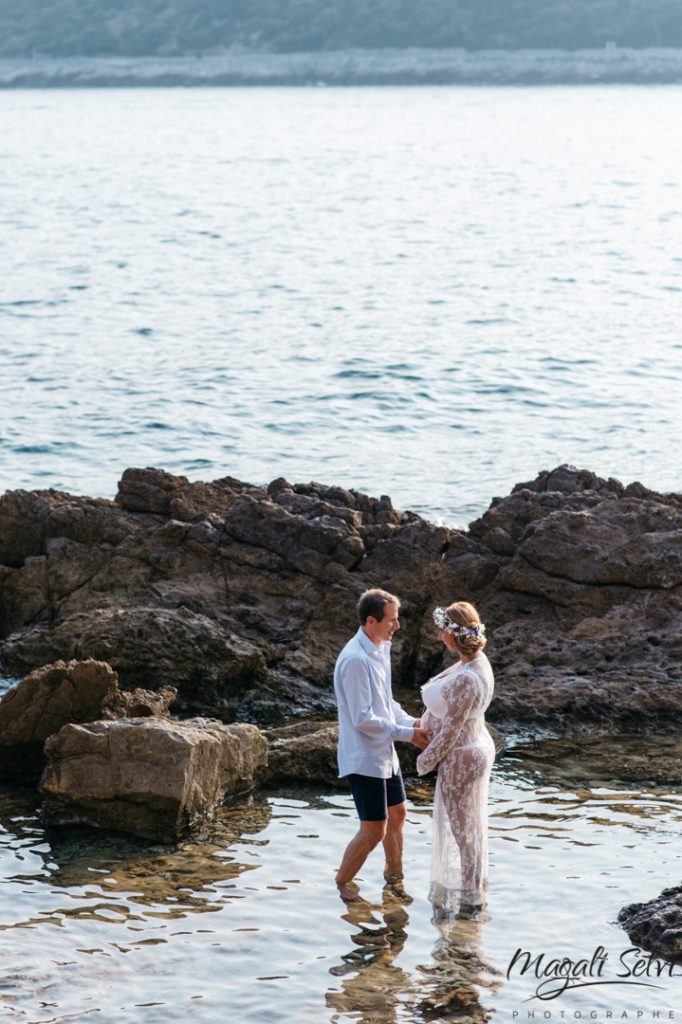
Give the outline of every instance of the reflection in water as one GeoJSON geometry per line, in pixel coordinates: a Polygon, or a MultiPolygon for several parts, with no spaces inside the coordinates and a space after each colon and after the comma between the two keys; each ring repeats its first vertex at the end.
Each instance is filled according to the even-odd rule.
{"type": "MultiPolygon", "coordinates": [[[[433,785],[423,780],[408,788],[405,861],[410,907],[383,885],[381,857],[363,868],[363,891],[377,895],[377,904],[340,905],[332,878],[354,811],[350,796],[313,786],[286,786],[222,808],[217,820],[187,841],[168,847],[87,829],[44,831],[35,792],[14,787],[0,791],[0,1013],[13,1023],[95,1019],[105,1024],[213,1024],[238,1017],[240,1024],[344,1024],[355,1019],[371,1024],[425,1024],[430,1021],[485,1022],[496,1012],[506,1019],[529,998],[527,979],[504,976],[516,946],[580,957],[602,944],[615,962],[629,940],[614,924],[621,906],[653,896],[679,878],[682,861],[679,833],[682,805],[676,789],[598,787],[589,780],[602,777],[581,752],[580,779],[568,755],[556,769],[537,770],[538,760],[502,758],[494,770],[490,809],[491,865],[488,911],[469,920],[434,921],[427,901],[433,785]]],[[[679,1005],[679,992],[669,991],[671,984],[647,993],[651,1010],[679,1005]]],[[[590,1011],[591,990],[576,992],[566,1010],[590,1011]]],[[[604,990],[604,1008],[618,1008],[616,995],[604,990]]],[[[608,763],[608,741],[601,742],[600,757],[608,763]]],[[[549,746],[536,751],[542,764],[549,746]]]]}
{"type": "Polygon", "coordinates": [[[342,979],[341,988],[329,988],[326,1003],[341,1015],[331,1018],[336,1022],[346,1015],[367,1024],[395,1024],[399,1021],[465,1020],[472,1023],[490,1020],[491,1012],[481,1004],[478,988],[497,988],[496,969],[482,960],[482,924],[481,920],[433,919],[438,935],[430,963],[418,966],[413,975],[393,963],[402,951],[408,936],[409,916],[404,906],[391,897],[390,890],[385,889],[382,906],[373,906],[365,902],[351,903],[342,917],[353,929],[354,948],[342,957],[342,963],[331,968],[329,974],[342,979]]]}
{"type": "Polygon", "coordinates": [[[330,969],[330,975],[343,979],[340,989],[330,989],[327,994],[327,1005],[345,1015],[349,1014],[366,1024],[390,1024],[396,1020],[396,1009],[412,992],[412,978],[393,963],[403,948],[407,937],[408,914],[403,905],[389,898],[379,908],[364,902],[350,903],[342,917],[354,930],[351,937],[355,948],[343,955],[341,964],[330,969]]]}
{"type": "Polygon", "coordinates": [[[241,835],[253,836],[267,828],[272,813],[265,796],[253,796],[242,805],[222,807],[216,819],[205,830],[174,846],[152,845],[137,838],[79,827],[47,831],[50,845],[36,844],[35,836],[43,837],[33,791],[6,793],[0,804],[0,841],[16,852],[20,843],[27,839],[32,853],[41,863],[40,869],[32,862],[30,873],[16,872],[3,881],[21,884],[26,894],[34,887],[50,886],[50,907],[41,908],[39,915],[8,921],[0,920],[0,931],[47,923],[59,925],[68,919],[131,923],[153,919],[181,919],[189,913],[218,912],[229,895],[229,882],[258,865],[239,863],[236,853],[241,835]]]}
{"type": "Polygon", "coordinates": [[[499,985],[494,976],[500,974],[495,968],[484,961],[482,955],[483,925],[480,920],[449,919],[434,922],[439,934],[432,956],[433,964],[419,966],[418,970],[429,979],[431,987],[421,998],[419,1004],[426,1020],[447,1019],[453,1015],[460,1018],[464,1011],[472,1021],[485,1021],[490,1019],[492,1012],[481,1005],[478,988],[488,988],[496,991],[499,985]]]}

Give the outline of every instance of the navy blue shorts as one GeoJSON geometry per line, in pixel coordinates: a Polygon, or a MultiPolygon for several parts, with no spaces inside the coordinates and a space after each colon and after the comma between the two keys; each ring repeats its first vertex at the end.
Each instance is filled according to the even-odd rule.
{"type": "Polygon", "coordinates": [[[386,821],[388,816],[388,807],[405,802],[406,796],[402,776],[399,772],[387,779],[377,778],[359,774],[352,774],[347,777],[360,821],[386,821]]]}

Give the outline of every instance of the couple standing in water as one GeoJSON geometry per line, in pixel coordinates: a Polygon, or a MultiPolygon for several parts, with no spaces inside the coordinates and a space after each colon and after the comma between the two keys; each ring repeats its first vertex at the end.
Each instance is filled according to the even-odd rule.
{"type": "Polygon", "coordinates": [[[397,896],[404,895],[402,859],[406,798],[394,741],[411,742],[421,750],[416,762],[419,775],[438,769],[433,813],[433,839],[430,898],[438,914],[471,914],[483,905],[487,871],[487,796],[495,746],[486,728],[484,714],[492,698],[494,682],[491,666],[484,652],[486,631],[474,607],[463,601],[433,611],[440,641],[459,659],[421,688],[425,711],[418,720],[407,714],[392,695],[390,653],[392,635],[399,629],[400,599],[385,591],[376,589],[365,592],[358,601],[359,630],[343,649],[335,666],[334,683],[339,715],[339,776],[348,778],[361,827],[346,848],[336,879],[341,898],[350,902],[361,898],[353,880],[373,849],[381,842],[386,856],[385,879],[397,896]]]}

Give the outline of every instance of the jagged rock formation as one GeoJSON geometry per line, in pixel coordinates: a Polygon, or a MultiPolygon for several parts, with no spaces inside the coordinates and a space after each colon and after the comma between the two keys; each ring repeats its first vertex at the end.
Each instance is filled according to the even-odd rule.
{"type": "Polygon", "coordinates": [[[682,886],[665,889],[658,897],[648,902],[632,904],[623,908],[618,915],[618,921],[624,928],[633,944],[652,953],[657,957],[675,961],[682,961],[682,886]]]}
{"type": "Polygon", "coordinates": [[[641,726],[644,721],[679,717],[682,707],[679,661],[682,650],[682,496],[659,495],[636,483],[626,487],[614,480],[605,481],[588,472],[562,467],[527,484],[517,486],[509,497],[495,503],[469,530],[483,545],[500,556],[499,574],[486,594],[486,615],[498,625],[493,638],[496,650],[504,651],[505,686],[499,690],[496,714],[522,719],[522,690],[527,690],[528,720],[549,718],[556,713],[569,714],[572,720],[641,726]]]}
{"type": "Polygon", "coordinates": [[[148,716],[169,717],[169,707],[177,694],[174,688],[164,687],[156,693],[144,690],[120,691],[118,677],[108,664],[94,660],[74,661],[59,661],[36,669],[0,700],[0,778],[30,779],[38,777],[44,765],[43,746],[46,739],[67,724],[88,722],[97,719],[116,719],[126,717],[148,716]]]}
{"type": "Polygon", "coordinates": [[[418,697],[418,686],[443,663],[431,618],[433,605],[463,598],[478,604],[487,622],[498,686],[490,717],[495,723],[555,723],[559,719],[605,728],[680,721],[682,692],[679,666],[682,652],[682,496],[657,494],[638,484],[628,486],[565,466],[517,487],[465,531],[447,529],[393,509],[390,500],[318,484],[292,485],[279,478],[265,488],[227,478],[210,483],[192,483],[158,470],[126,470],[115,501],[76,497],[55,491],[7,492],[0,500],[0,666],[17,676],[55,659],[96,658],[110,662],[125,688],[175,686],[180,711],[273,724],[290,717],[333,712],[331,677],[336,655],[355,628],[354,605],[367,586],[383,586],[403,599],[402,628],[394,640],[395,685],[418,697]]]}

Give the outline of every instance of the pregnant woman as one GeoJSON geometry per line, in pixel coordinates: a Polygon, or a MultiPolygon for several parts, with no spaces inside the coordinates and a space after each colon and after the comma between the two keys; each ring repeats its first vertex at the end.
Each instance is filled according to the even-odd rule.
{"type": "Polygon", "coordinates": [[[460,659],[421,688],[426,710],[421,721],[422,729],[430,735],[430,743],[417,759],[417,769],[420,775],[438,768],[433,815],[433,848],[430,899],[438,913],[470,915],[483,906],[487,874],[487,805],[490,773],[495,753],[493,741],[485,726],[484,714],[491,700],[494,687],[493,671],[485,654],[485,629],[475,608],[466,602],[457,602],[446,608],[435,608],[434,620],[440,631],[439,637],[451,653],[460,659]]]}

